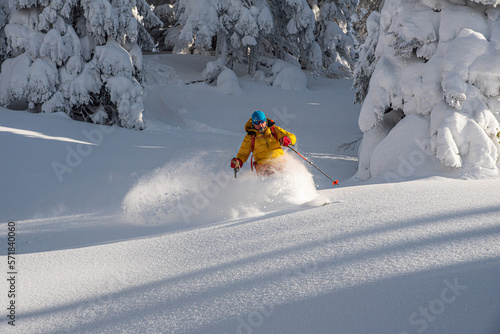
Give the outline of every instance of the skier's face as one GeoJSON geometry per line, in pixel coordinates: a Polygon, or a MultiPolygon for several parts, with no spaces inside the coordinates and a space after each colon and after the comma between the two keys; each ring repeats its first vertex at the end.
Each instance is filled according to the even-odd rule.
{"type": "Polygon", "coordinates": [[[261,132],[264,130],[267,125],[267,122],[265,121],[260,121],[260,123],[254,123],[254,125],[255,129],[256,129],[261,132]]]}

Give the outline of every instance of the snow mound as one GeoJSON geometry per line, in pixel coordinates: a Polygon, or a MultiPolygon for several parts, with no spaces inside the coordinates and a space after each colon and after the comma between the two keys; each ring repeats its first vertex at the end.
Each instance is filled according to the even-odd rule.
{"type": "Polygon", "coordinates": [[[284,90],[295,91],[303,91],[307,89],[307,78],[304,72],[300,68],[293,65],[287,62],[277,59],[274,63],[271,71],[272,75],[272,84],[274,87],[278,87],[284,90]]]}
{"type": "Polygon", "coordinates": [[[218,75],[216,83],[219,91],[228,95],[239,95],[243,94],[238,79],[236,75],[232,70],[226,68],[218,75]]]}
{"type": "Polygon", "coordinates": [[[168,225],[179,227],[205,224],[225,220],[261,216],[268,213],[285,209],[291,206],[310,202],[318,197],[312,176],[303,164],[294,157],[286,156],[288,169],[287,173],[278,173],[270,177],[262,178],[250,171],[239,172],[237,180],[233,176],[232,171],[225,170],[217,173],[207,172],[207,168],[200,168],[202,161],[198,158],[183,162],[174,162],[156,170],[145,176],[128,192],[123,201],[122,206],[123,212],[130,222],[137,224],[156,225],[168,225]]]}

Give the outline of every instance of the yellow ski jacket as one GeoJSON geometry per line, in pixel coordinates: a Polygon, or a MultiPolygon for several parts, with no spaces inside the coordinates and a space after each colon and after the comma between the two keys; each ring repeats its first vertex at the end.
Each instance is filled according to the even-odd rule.
{"type": "Polygon", "coordinates": [[[296,138],[294,134],[290,133],[275,125],[274,121],[268,118],[267,121],[267,126],[262,133],[254,128],[251,118],[245,123],[245,130],[247,133],[243,140],[237,156],[243,163],[246,162],[252,152],[252,137],[255,136],[253,152],[253,158],[257,164],[271,164],[276,159],[284,155],[284,153],[279,141],[282,137],[287,136],[290,138],[292,146],[296,143],[296,138]],[[274,136],[271,130],[273,126],[278,140],[274,136]]]}

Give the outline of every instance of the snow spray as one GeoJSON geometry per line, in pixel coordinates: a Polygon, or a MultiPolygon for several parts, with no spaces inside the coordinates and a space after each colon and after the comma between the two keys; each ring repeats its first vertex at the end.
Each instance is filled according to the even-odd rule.
{"type": "Polygon", "coordinates": [[[233,179],[231,168],[220,167],[220,162],[211,166],[206,166],[200,158],[194,158],[184,162],[173,162],[148,174],[139,180],[126,195],[122,203],[122,210],[130,222],[139,224],[156,225],[170,225],[178,227],[193,225],[201,225],[221,221],[258,216],[271,212],[278,211],[291,206],[312,201],[318,196],[312,176],[305,166],[293,156],[285,155],[287,170],[283,173],[277,173],[269,177],[261,177],[249,170],[240,172],[238,179],[233,179]]]}

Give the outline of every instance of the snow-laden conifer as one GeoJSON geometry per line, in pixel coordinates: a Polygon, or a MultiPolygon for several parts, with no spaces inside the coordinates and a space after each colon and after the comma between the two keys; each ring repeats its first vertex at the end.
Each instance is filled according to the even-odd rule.
{"type": "Polygon", "coordinates": [[[377,62],[380,56],[375,53],[380,31],[380,12],[374,11],[367,20],[366,23],[367,36],[359,52],[359,58],[355,66],[354,75],[353,88],[356,92],[355,103],[359,103],[362,104],[368,92],[369,83],[377,62]]]}
{"type": "Polygon", "coordinates": [[[356,5],[355,10],[355,14],[352,15],[351,19],[353,27],[353,31],[355,38],[358,43],[364,43],[368,35],[368,26],[367,22],[369,17],[371,13],[380,11],[380,6],[383,2],[383,0],[359,0],[356,5]]]}
{"type": "Polygon", "coordinates": [[[70,0],[66,1],[54,0],[34,1],[16,0],[12,2],[11,14],[5,28],[7,58],[2,65],[0,76],[0,103],[5,106],[16,100],[26,101],[31,109],[46,112],[64,111],[76,119],[105,124],[116,124],[128,128],[140,129],[144,127],[142,116],[143,107],[142,90],[138,80],[141,80],[142,54],[139,45],[152,48],[153,42],[145,28],[160,23],[144,0],[70,0]]]}
{"type": "Polygon", "coordinates": [[[498,102],[500,81],[500,13],[497,7],[497,1],[461,2],[436,1],[432,2],[390,0],[385,3],[380,15],[373,13],[369,21],[369,35],[364,45],[357,71],[357,87],[363,97],[367,79],[373,71],[359,118],[359,125],[364,134],[360,152],[359,168],[357,176],[363,179],[386,172],[390,165],[400,165],[400,174],[410,164],[417,166],[427,156],[449,168],[478,168],[495,169],[499,163],[499,106],[498,102]],[[402,145],[410,145],[416,149],[412,156],[400,156],[398,148],[402,145]],[[418,129],[421,138],[406,138],[409,128],[418,129]]]}
{"type": "Polygon", "coordinates": [[[179,0],[175,11],[179,25],[170,29],[165,38],[165,45],[173,45],[173,52],[204,52],[208,50],[215,51],[215,56],[230,68],[235,61],[247,65],[249,74],[254,75],[256,71],[264,69],[260,65],[269,62],[261,60],[265,57],[282,60],[294,58],[303,67],[309,68],[318,74],[336,78],[352,76],[355,54],[350,22],[351,16],[354,12],[354,5],[351,1],[311,0],[270,0],[262,1],[252,0],[248,1],[236,0],[229,1],[213,0],[179,0]]]}
{"type": "Polygon", "coordinates": [[[349,0],[345,1],[320,0],[318,1],[314,0],[311,6],[315,14],[316,20],[316,41],[318,45],[312,48],[310,60],[311,65],[316,72],[334,78],[352,77],[355,60],[355,42],[351,33],[352,27],[350,17],[354,14],[355,2],[349,0]],[[321,49],[321,60],[318,53],[321,49]]]}
{"type": "Polygon", "coordinates": [[[287,55],[291,55],[300,61],[303,65],[307,65],[311,63],[311,56],[315,56],[310,51],[315,41],[315,37],[314,33],[315,27],[315,16],[306,0],[269,0],[270,8],[273,14],[273,18],[275,23],[275,29],[276,33],[270,36],[269,40],[274,49],[274,52],[278,58],[285,59],[287,55]]]}
{"type": "Polygon", "coordinates": [[[9,13],[10,12],[10,8],[8,7],[6,3],[2,2],[1,4],[0,2],[0,65],[1,65],[6,56],[7,45],[6,42],[5,32],[4,28],[7,23],[8,12],[9,13]]]}
{"type": "Polygon", "coordinates": [[[176,11],[175,9],[177,1],[175,0],[147,0],[148,4],[152,7],[153,11],[156,16],[163,24],[156,26],[148,30],[148,31],[154,41],[155,47],[159,50],[166,50],[171,51],[175,44],[175,40],[170,39],[172,34],[168,35],[171,29],[176,23],[176,11]]]}

